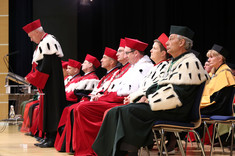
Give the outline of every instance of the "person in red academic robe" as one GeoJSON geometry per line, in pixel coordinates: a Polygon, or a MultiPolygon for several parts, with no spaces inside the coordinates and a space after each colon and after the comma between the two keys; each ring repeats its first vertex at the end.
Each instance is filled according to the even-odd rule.
{"type": "MultiPolygon", "coordinates": [[[[103,68],[107,69],[107,73],[100,81],[98,85],[93,91],[90,95],[90,100],[91,101],[95,101],[106,92],[114,78],[115,76],[115,79],[119,78],[130,68],[130,64],[128,62],[127,64],[127,59],[128,58],[124,57],[124,52],[123,52],[125,45],[125,40],[121,38],[120,46],[118,52],[118,54],[115,50],[106,47],[105,50],[103,57],[101,60],[102,68],[103,68]],[[121,69],[117,70],[117,60],[124,65],[121,69]]],[[[67,116],[62,116],[61,119],[65,117],[66,122],[65,127],[63,131],[63,133],[61,133],[61,138],[58,134],[57,137],[55,146],[58,151],[74,152],[73,150],[71,134],[73,133],[72,130],[73,124],[72,126],[71,121],[73,118],[73,111],[70,111],[67,116]],[[65,148],[66,145],[66,150],[65,148]]],[[[73,109],[78,105],[84,102],[81,102],[70,108],[73,109]]],[[[89,100],[85,100],[88,101],[89,101],[89,100]]]]}
{"type": "Polygon", "coordinates": [[[30,132],[30,123],[29,112],[29,108],[33,105],[40,102],[38,101],[40,100],[35,100],[33,101],[32,101],[26,104],[24,112],[23,120],[24,118],[24,120],[21,127],[20,131],[28,134],[25,135],[32,135],[30,132]]]}
{"type": "MultiPolygon", "coordinates": [[[[75,103],[77,103],[79,99],[80,100],[82,95],[89,94],[97,85],[99,81],[99,79],[95,73],[95,71],[100,65],[100,63],[97,58],[88,54],[87,55],[82,65],[82,69],[85,74],[84,75],[84,76],[79,77],[76,79],[70,79],[70,80],[67,84],[65,89],[66,91],[66,95],[67,101],[71,101],[71,105],[70,105],[64,109],[58,126],[57,134],[54,147],[59,151],[63,151],[63,145],[62,147],[63,142],[61,142],[61,137],[64,138],[64,134],[61,133],[68,128],[64,126],[67,121],[67,114],[71,114],[69,113],[73,110],[74,104],[75,103]],[[78,96],[74,93],[81,95],[81,96],[76,97],[78,96]],[[78,94],[81,93],[83,94],[78,94]]],[[[77,61],[69,59],[69,63],[67,71],[71,76],[73,72],[72,67],[72,66],[75,67],[77,63],[76,64],[77,61]]],[[[69,122],[71,122],[70,119],[69,122]]]]}
{"type": "MultiPolygon", "coordinates": [[[[102,59],[101,60],[101,67],[107,70],[107,71],[106,75],[102,77],[98,84],[89,95],[90,98],[82,98],[82,101],[89,101],[89,100],[100,96],[106,90],[110,83],[113,76],[117,71],[118,70],[117,65],[117,60],[116,51],[111,49],[112,48],[106,48],[105,50],[105,54],[104,54],[102,59]]],[[[61,123],[58,127],[57,137],[56,138],[55,147],[58,151],[63,152],[61,151],[65,152],[65,147],[66,139],[67,137],[70,141],[71,139],[71,130],[73,125],[71,123],[71,118],[73,121],[73,113],[71,113],[74,107],[76,107],[77,103],[69,108],[71,110],[64,110],[63,115],[61,118],[61,123]],[[63,128],[64,126],[64,130],[63,128]]],[[[67,151],[73,152],[72,148],[70,148],[70,145],[66,145],[67,151]]]]}
{"type": "Polygon", "coordinates": [[[23,29],[29,36],[30,40],[38,44],[36,49],[33,54],[32,69],[30,73],[25,77],[25,80],[36,87],[37,87],[40,93],[40,101],[39,124],[39,128],[42,132],[46,133],[46,138],[38,147],[54,147],[54,141],[56,134],[57,128],[61,114],[65,106],[65,94],[64,81],[61,62],[63,55],[62,49],[59,43],[54,36],[46,33],[42,27],[39,19],[32,22],[23,27],[23,29]]]}
{"type": "Polygon", "coordinates": [[[71,105],[77,102],[78,99],[77,98],[74,94],[75,84],[79,82],[81,77],[80,73],[80,69],[82,65],[81,63],[75,60],[71,59],[69,59],[67,68],[67,72],[69,76],[69,78],[65,80],[67,80],[65,87],[65,89],[67,104],[70,105],[71,105]],[[75,96],[72,96],[73,95],[75,96]]]}
{"type": "Polygon", "coordinates": [[[64,83],[65,87],[66,85],[69,81],[71,77],[72,76],[68,75],[67,69],[68,65],[68,61],[62,61],[62,67],[64,79],[64,83]]]}
{"type": "Polygon", "coordinates": [[[68,61],[61,61],[62,65],[63,74],[64,80],[69,76],[67,72],[68,61]]]}
{"type": "Polygon", "coordinates": [[[39,109],[39,105],[40,104],[36,105],[32,111],[32,119],[30,120],[32,120],[31,124],[30,129],[31,134],[35,136],[36,138],[37,136],[37,140],[42,139],[42,136],[39,136],[38,126],[38,121],[39,109]],[[36,134],[37,132],[38,134],[36,134]]]}
{"type": "Polygon", "coordinates": [[[139,88],[139,82],[146,76],[148,72],[153,66],[153,65],[150,59],[147,55],[144,55],[144,51],[148,45],[147,44],[135,39],[125,38],[126,44],[124,51],[122,53],[124,54],[131,66],[128,70],[120,72],[113,81],[107,91],[95,101],[80,103],[74,110],[74,121],[75,121],[74,125],[72,141],[75,152],[75,155],[79,156],[86,155],[96,155],[92,149],[92,145],[96,137],[101,126],[104,113],[106,110],[123,104],[124,97],[128,96],[131,93],[135,91],[139,88]]]}

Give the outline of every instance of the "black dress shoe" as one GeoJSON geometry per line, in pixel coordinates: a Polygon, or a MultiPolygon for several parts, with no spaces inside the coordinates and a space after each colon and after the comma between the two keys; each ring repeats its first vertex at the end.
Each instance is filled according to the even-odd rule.
{"type": "Polygon", "coordinates": [[[33,144],[36,146],[38,146],[45,143],[46,141],[44,138],[41,142],[33,144]]]}
{"type": "Polygon", "coordinates": [[[42,142],[46,139],[40,138],[42,139],[38,140],[40,142],[42,142]]]}
{"type": "Polygon", "coordinates": [[[38,145],[38,147],[43,148],[47,148],[54,147],[54,141],[49,140],[47,141],[46,141],[42,144],[38,145]]]}
{"type": "Polygon", "coordinates": [[[46,140],[40,137],[36,137],[36,141],[41,142],[44,140],[46,140]]]}
{"type": "Polygon", "coordinates": [[[42,139],[39,137],[35,137],[36,141],[38,141],[42,139]]]}
{"type": "Polygon", "coordinates": [[[28,133],[25,133],[26,136],[35,136],[30,132],[26,132],[28,133]]]}

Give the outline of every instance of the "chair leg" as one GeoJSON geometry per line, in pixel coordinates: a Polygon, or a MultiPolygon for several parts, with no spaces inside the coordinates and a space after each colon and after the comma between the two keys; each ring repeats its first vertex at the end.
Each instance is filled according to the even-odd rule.
{"type": "Polygon", "coordinates": [[[206,125],[206,124],[205,120],[203,123],[204,124],[203,129],[203,140],[202,145],[203,143],[203,147],[204,149],[205,137],[206,125]]]}
{"type": "Polygon", "coordinates": [[[142,146],[139,151],[139,152],[138,156],[142,156],[143,148],[142,146]]]}
{"type": "Polygon", "coordinates": [[[159,130],[159,132],[161,135],[160,148],[160,156],[163,154],[163,149],[164,147],[165,155],[168,156],[168,152],[165,144],[165,139],[164,138],[165,134],[164,129],[160,129],[162,130],[159,130]]]}
{"type": "Polygon", "coordinates": [[[191,139],[189,135],[189,131],[187,134],[187,136],[185,142],[185,150],[184,150],[186,154],[186,152],[188,140],[188,138],[189,138],[191,142],[191,139]]]}
{"type": "Polygon", "coordinates": [[[188,133],[188,137],[191,143],[191,146],[193,146],[193,143],[191,138],[189,134],[189,131],[188,133]]]}
{"type": "Polygon", "coordinates": [[[193,134],[195,139],[196,139],[197,146],[198,150],[200,148],[199,145],[198,139],[196,137],[194,133],[193,134]]]}
{"type": "Polygon", "coordinates": [[[209,131],[207,124],[205,122],[206,126],[206,130],[209,138],[210,144],[212,141],[209,131]]]}
{"type": "MultiPolygon", "coordinates": [[[[158,139],[156,133],[154,129],[152,129],[153,135],[154,133],[154,138],[157,145],[158,150],[160,151],[160,146],[158,142],[158,139]]],[[[161,134],[161,133],[160,132],[160,134],[161,134]]]]}
{"type": "Polygon", "coordinates": [[[210,152],[210,156],[212,156],[214,143],[215,133],[216,128],[215,128],[217,125],[217,123],[215,123],[213,129],[213,134],[212,139],[210,152]]]}
{"type": "Polygon", "coordinates": [[[218,127],[218,123],[216,127],[215,126],[216,130],[216,134],[218,137],[218,138],[220,145],[221,149],[223,152],[224,154],[224,148],[222,144],[222,143],[219,132],[218,127]]]}
{"type": "MultiPolygon", "coordinates": [[[[161,136],[160,146],[160,150],[159,153],[160,151],[160,156],[164,155],[163,154],[163,148],[164,134],[164,130],[162,129],[160,130],[159,131],[159,132],[161,136]]],[[[166,152],[167,152],[167,151],[166,150],[166,152]]]]}
{"type": "Polygon", "coordinates": [[[205,134],[207,131],[208,137],[211,144],[211,141],[212,143],[211,138],[207,125],[206,121],[202,122],[204,123],[203,136],[203,147],[204,149],[205,138],[205,134]],[[206,132],[205,132],[205,131],[206,131],[206,132]]]}
{"type": "Polygon", "coordinates": [[[205,156],[205,153],[204,148],[201,141],[200,137],[196,131],[194,130],[190,130],[192,131],[194,135],[197,140],[197,143],[198,141],[202,152],[202,155],[205,156]]]}
{"type": "Polygon", "coordinates": [[[146,150],[148,156],[150,156],[150,154],[149,150],[147,146],[145,146],[145,150],[146,150]]]}
{"type": "Polygon", "coordinates": [[[233,122],[231,126],[232,128],[232,134],[231,139],[231,143],[230,156],[232,156],[233,151],[233,147],[234,133],[234,124],[233,122]]]}
{"type": "Polygon", "coordinates": [[[162,152],[161,146],[162,144],[161,144],[163,141],[163,146],[165,151],[166,151],[166,155],[168,156],[167,149],[165,143],[164,134],[164,130],[163,129],[159,130],[159,134],[161,135],[161,140],[162,138],[162,130],[163,132],[163,140],[164,141],[160,140],[160,144],[159,146],[158,139],[156,133],[154,129],[152,129],[154,136],[155,141],[157,145],[157,147],[159,151],[160,155],[161,155],[163,151],[162,152]]]}
{"type": "Polygon", "coordinates": [[[174,132],[175,136],[176,136],[178,145],[181,152],[181,155],[184,156],[185,156],[185,153],[183,148],[182,141],[181,140],[178,132],[174,132]]]}
{"type": "Polygon", "coordinates": [[[142,156],[143,151],[144,147],[146,151],[148,156],[150,156],[150,153],[147,146],[143,147],[140,148],[138,156],[142,156]]]}

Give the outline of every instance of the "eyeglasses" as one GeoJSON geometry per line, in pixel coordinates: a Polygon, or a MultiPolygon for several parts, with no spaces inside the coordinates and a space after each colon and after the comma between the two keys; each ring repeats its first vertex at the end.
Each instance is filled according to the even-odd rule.
{"type": "Polygon", "coordinates": [[[126,53],[126,55],[135,51],[136,50],[132,50],[128,52],[124,52],[126,53]]]}

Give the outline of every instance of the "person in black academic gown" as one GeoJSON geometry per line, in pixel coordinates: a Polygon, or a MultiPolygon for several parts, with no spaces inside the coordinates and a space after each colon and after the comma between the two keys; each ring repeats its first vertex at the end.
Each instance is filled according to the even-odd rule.
{"type": "Polygon", "coordinates": [[[36,50],[34,51],[32,63],[32,69],[30,73],[24,79],[31,84],[37,87],[40,93],[40,101],[39,122],[38,129],[42,131],[42,132],[46,134],[46,139],[40,143],[35,145],[43,148],[48,147],[53,147],[57,129],[61,114],[66,104],[65,99],[65,92],[64,81],[61,62],[61,58],[63,57],[63,53],[61,47],[59,43],[54,36],[51,35],[44,32],[39,19],[32,22],[23,27],[23,29],[28,35],[32,41],[38,44],[36,50]]]}

